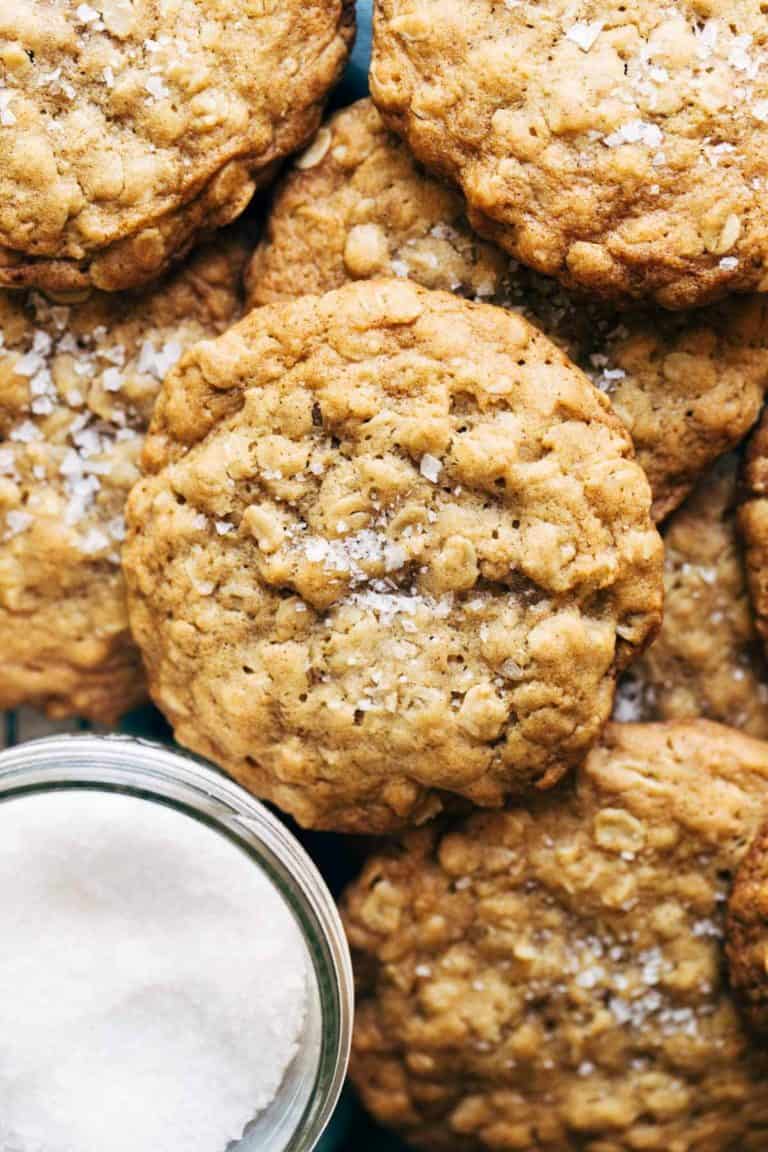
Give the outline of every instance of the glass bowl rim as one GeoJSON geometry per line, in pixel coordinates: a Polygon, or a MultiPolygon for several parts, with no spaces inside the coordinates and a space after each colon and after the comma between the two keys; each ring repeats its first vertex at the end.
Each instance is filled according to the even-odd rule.
{"type": "MultiPolygon", "coordinates": [[[[121,734],[62,734],[25,742],[0,751],[0,802],[13,797],[61,789],[94,788],[153,799],[200,820],[232,840],[261,866],[289,905],[300,928],[314,968],[322,1015],[322,1036],[315,1081],[297,1125],[286,1143],[276,1145],[273,1152],[310,1152],[318,1144],[336,1108],[345,1082],[350,1053],[354,1010],[354,988],[350,952],[337,906],[318,869],[290,830],[256,798],[201,759],[148,740],[121,734]]],[[[248,1152],[247,1136],[241,1147],[248,1152]]]]}

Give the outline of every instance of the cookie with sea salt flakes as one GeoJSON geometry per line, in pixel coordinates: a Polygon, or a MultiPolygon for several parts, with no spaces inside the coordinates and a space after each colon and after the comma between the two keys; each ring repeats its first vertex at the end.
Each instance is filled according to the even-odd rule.
{"type": "Polygon", "coordinates": [[[737,527],[737,483],[741,460],[734,453],[724,458],[701,480],[684,506],[671,517],[665,528],[665,589],[663,626],[651,647],[631,668],[620,685],[613,716],[620,720],[678,720],[702,716],[721,721],[762,739],[768,738],[768,675],[750,601],[745,564],[737,527]]]}
{"type": "Polygon", "coordinates": [[[764,1037],[768,1037],[768,824],[765,824],[752,846],[737,875],[729,905],[728,934],[728,951],[731,981],[740,996],[751,1023],[764,1037]]]}
{"type": "Polygon", "coordinates": [[[639,460],[652,483],[655,519],[661,519],[681,502],[697,478],[715,458],[741,440],[758,417],[768,373],[768,308],[759,296],[743,297],[687,315],[638,310],[622,313],[589,301],[526,269],[470,231],[463,197],[422,170],[399,138],[386,130],[372,103],[366,99],[332,117],[289,174],[276,197],[264,239],[255,252],[248,273],[249,302],[254,305],[290,299],[309,291],[328,291],[348,281],[378,275],[406,276],[429,288],[440,288],[521,311],[555,341],[610,395],[615,410],[631,432],[639,460]]]}
{"type": "Polygon", "coordinates": [[[137,478],[141,445],[161,379],[189,343],[221,332],[240,310],[239,283],[244,252],[238,240],[229,240],[214,251],[204,251],[174,278],[149,292],[114,296],[94,292],[85,303],[68,307],[51,304],[35,293],[0,293],[0,710],[34,702],[54,715],[78,714],[109,722],[145,697],[146,691],[139,652],[130,638],[119,554],[124,531],[123,511],[128,491],[137,478]]]}
{"type": "Polygon", "coordinates": [[[0,287],[38,287],[55,294],[81,293],[92,286],[113,292],[152,280],[200,236],[237,218],[282,158],[303,145],[317,128],[324,98],[341,73],[354,32],[353,0],[261,0],[233,5],[217,0],[157,4],[125,0],[20,0],[0,5],[0,287]]]}
{"type": "Polygon", "coordinates": [[[370,90],[388,125],[403,135],[420,161],[454,181],[465,192],[474,226],[533,268],[608,299],[652,298],[671,309],[695,306],[732,292],[763,288],[768,269],[768,227],[764,210],[768,173],[768,50],[762,0],[682,0],[674,4],[619,0],[519,0],[504,4],[488,0],[377,0],[370,90]]]}
{"type": "Polygon", "coordinates": [[[551,786],[596,740],[610,709],[616,675],[649,639],[660,620],[662,547],[649,515],[650,493],[627,434],[602,396],[552,343],[519,316],[396,280],[378,280],[254,311],[217,341],[198,344],[171,371],[160,394],[143,460],[150,475],[131,492],[124,557],[132,628],[144,655],[152,694],[180,740],[307,825],[368,833],[426,819],[456,796],[491,807],[509,795],[551,786]]]}
{"type": "Polygon", "coordinates": [[[725,727],[701,721],[687,724],[612,725],[578,771],[574,790],[558,790],[530,807],[437,823],[372,857],[341,903],[356,972],[357,999],[351,1075],[363,1102],[378,1120],[401,1132],[410,1147],[445,1152],[610,1152],[706,1152],[762,1152],[768,1145],[768,1051],[749,1041],[726,980],[722,940],[729,880],[760,825],[768,781],[768,746],[725,727]]]}

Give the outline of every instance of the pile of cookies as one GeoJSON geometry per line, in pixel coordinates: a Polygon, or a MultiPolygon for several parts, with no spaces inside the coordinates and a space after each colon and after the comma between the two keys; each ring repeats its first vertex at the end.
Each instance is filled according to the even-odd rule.
{"type": "Polygon", "coordinates": [[[0,707],[31,704],[111,722],[149,691],[182,742],[309,827],[382,836],[343,902],[360,991],[351,1075],[367,1108],[415,1147],[464,1152],[767,1152],[768,1141],[768,824],[768,459],[768,296],[768,11],[758,0],[684,0],[630,5],[612,0],[376,0],[370,96],[320,123],[323,102],[339,75],[354,33],[350,3],[224,3],[27,0],[0,24],[0,707]],[[276,190],[256,248],[240,216],[254,193],[296,151],[276,190]]]}

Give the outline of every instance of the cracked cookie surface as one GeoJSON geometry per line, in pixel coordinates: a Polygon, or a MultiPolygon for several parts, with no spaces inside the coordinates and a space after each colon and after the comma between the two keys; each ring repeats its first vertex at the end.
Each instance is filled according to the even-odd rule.
{"type": "Polygon", "coordinates": [[[525,0],[504,4],[491,0],[376,0],[371,92],[389,125],[405,137],[419,160],[464,189],[475,226],[531,267],[610,299],[654,298],[668,308],[690,307],[732,292],[764,287],[768,241],[763,203],[768,175],[768,32],[761,0],[681,0],[674,2],[607,0],[525,0]]]}
{"type": "Polygon", "coordinates": [[[354,9],[350,0],[313,0],[307,3],[254,0],[233,7],[222,0],[173,0],[160,6],[147,0],[100,0],[92,5],[71,0],[23,0],[0,7],[0,287],[33,286],[64,295],[94,287],[111,291],[135,286],[154,278],[202,234],[230,222],[245,209],[256,187],[270,177],[277,162],[310,138],[319,121],[323,100],[343,68],[354,30],[354,9]]]}
{"type": "Polygon", "coordinates": [[[768,1037],[768,824],[765,824],[750,850],[737,875],[729,906],[728,931],[728,951],[731,981],[741,998],[743,1006],[750,1021],[763,1037],[768,1037]]]}
{"type": "Polygon", "coordinates": [[[124,531],[124,502],[137,476],[141,447],[161,378],[191,342],[222,331],[239,312],[243,246],[231,237],[214,252],[206,249],[168,281],[147,292],[115,296],[94,292],[85,303],[70,306],[52,305],[36,293],[0,292],[0,710],[31,702],[58,716],[78,714],[109,723],[146,697],[140,654],[130,637],[119,553],[124,531]]]}
{"type": "Polygon", "coordinates": [[[619,687],[613,714],[617,720],[678,720],[701,717],[723,722],[761,739],[768,739],[768,674],[754,620],[737,522],[737,483],[741,460],[735,453],[720,460],[699,483],[685,504],[669,519],[664,530],[665,558],[664,621],[652,645],[628,672],[619,687]]]}
{"type": "Polygon", "coordinates": [[[768,1141],[768,1052],[750,1043],[725,979],[722,940],[729,881],[759,826],[768,782],[768,745],[718,725],[702,721],[676,725],[611,725],[577,772],[572,788],[558,788],[529,807],[432,824],[373,856],[341,902],[356,973],[357,1003],[351,1075],[364,1103],[378,1120],[398,1130],[414,1148],[456,1152],[608,1152],[763,1152],[768,1141]]]}
{"type": "Polygon", "coordinates": [[[610,710],[615,676],[656,630],[661,608],[661,542],[649,518],[650,492],[626,433],[603,397],[557,348],[519,316],[396,280],[357,283],[325,295],[256,310],[217,341],[198,344],[169,375],[159,398],[143,461],[150,474],[132,493],[124,558],[130,593],[131,622],[147,664],[153,697],[173,724],[178,738],[308,825],[370,833],[425,819],[455,795],[491,807],[508,795],[550,785],[595,741],[610,710]]]}
{"type": "Polygon", "coordinates": [[[407,277],[427,287],[449,290],[471,299],[489,301],[523,313],[566,351],[609,397],[632,436],[638,458],[650,480],[654,496],[654,518],[661,519],[678,505],[710,462],[741,440],[758,418],[768,374],[768,308],[757,295],[682,315],[635,309],[625,314],[589,301],[528,270],[473,233],[466,220],[464,198],[420,169],[399,137],[387,131],[371,101],[363,100],[330,119],[283,183],[277,195],[263,240],[255,253],[248,272],[249,302],[254,306],[336,288],[349,281],[380,275],[407,277]]]}

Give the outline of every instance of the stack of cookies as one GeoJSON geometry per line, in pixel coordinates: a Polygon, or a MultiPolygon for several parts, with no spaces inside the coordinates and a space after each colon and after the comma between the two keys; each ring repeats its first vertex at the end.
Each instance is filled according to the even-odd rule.
{"type": "Polygon", "coordinates": [[[383,837],[343,901],[360,986],[352,1076],[367,1109],[416,1148],[458,1152],[768,1152],[768,825],[768,468],[768,295],[768,10],[757,0],[637,0],[376,0],[370,96],[320,123],[322,103],[339,74],[352,38],[352,12],[345,2],[226,4],[30,1],[0,22],[0,707],[25,703],[111,722],[149,691],[181,742],[308,827],[383,837]],[[302,149],[278,182],[256,249],[238,216],[287,155],[302,149]]]}

